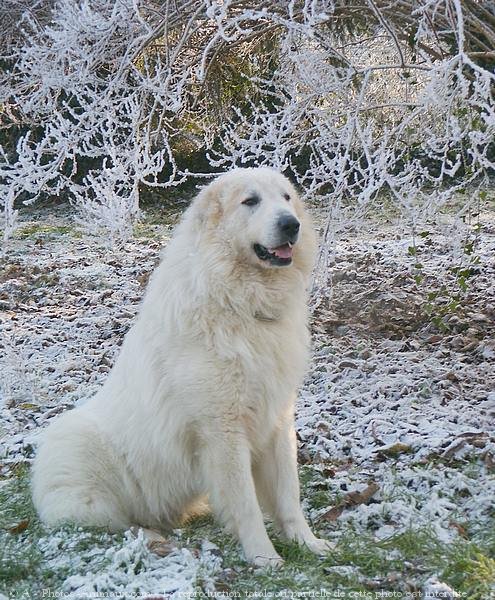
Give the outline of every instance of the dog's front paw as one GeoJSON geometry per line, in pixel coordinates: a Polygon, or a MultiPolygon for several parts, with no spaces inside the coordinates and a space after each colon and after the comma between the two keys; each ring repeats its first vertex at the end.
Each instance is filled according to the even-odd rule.
{"type": "Polygon", "coordinates": [[[314,537],[310,539],[303,542],[308,548],[308,549],[316,554],[320,554],[322,555],[327,553],[335,548],[335,544],[334,544],[328,540],[314,537]]]}
{"type": "Polygon", "coordinates": [[[260,555],[255,556],[248,559],[254,566],[266,568],[267,567],[279,568],[284,564],[284,560],[277,554],[275,554],[270,556],[260,555]]]}

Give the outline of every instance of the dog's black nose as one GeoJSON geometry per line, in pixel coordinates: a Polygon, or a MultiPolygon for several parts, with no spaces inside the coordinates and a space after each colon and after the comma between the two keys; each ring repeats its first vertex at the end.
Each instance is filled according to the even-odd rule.
{"type": "Polygon", "coordinates": [[[296,238],[299,231],[300,225],[299,221],[293,216],[289,214],[284,214],[279,217],[278,222],[278,227],[281,232],[286,235],[289,241],[295,241],[296,238]]]}

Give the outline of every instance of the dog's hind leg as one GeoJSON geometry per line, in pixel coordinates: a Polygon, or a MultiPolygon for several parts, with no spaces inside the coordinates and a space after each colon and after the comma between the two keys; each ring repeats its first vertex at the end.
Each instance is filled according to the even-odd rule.
{"type": "Polygon", "coordinates": [[[68,522],[84,525],[105,526],[115,531],[127,528],[132,524],[132,516],[124,499],[125,482],[110,449],[93,421],[76,410],[65,414],[48,428],[34,462],[32,478],[33,501],[42,520],[49,525],[54,525],[68,522]]]}

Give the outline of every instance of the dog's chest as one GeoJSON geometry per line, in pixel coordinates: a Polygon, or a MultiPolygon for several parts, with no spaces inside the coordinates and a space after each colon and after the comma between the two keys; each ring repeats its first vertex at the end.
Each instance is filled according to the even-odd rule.
{"type": "Polygon", "coordinates": [[[232,340],[237,350],[236,357],[247,385],[252,385],[255,390],[261,386],[269,395],[285,388],[292,389],[299,384],[307,365],[309,338],[305,323],[301,320],[292,322],[288,319],[282,320],[262,320],[255,317],[243,330],[232,332],[232,340]]]}
{"type": "Polygon", "coordinates": [[[306,328],[302,327],[299,331],[293,327],[272,322],[256,324],[256,330],[244,336],[243,341],[246,353],[238,353],[232,373],[237,382],[240,414],[244,424],[250,431],[250,440],[254,434],[260,438],[259,443],[277,427],[281,417],[293,403],[297,389],[301,382],[307,365],[308,339],[306,328]]]}

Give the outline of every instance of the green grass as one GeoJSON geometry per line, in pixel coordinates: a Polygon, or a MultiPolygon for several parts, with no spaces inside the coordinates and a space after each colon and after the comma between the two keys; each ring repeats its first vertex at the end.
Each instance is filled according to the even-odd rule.
{"type": "Polygon", "coordinates": [[[157,206],[153,205],[146,208],[146,210],[142,211],[140,220],[134,225],[133,232],[135,238],[140,239],[161,241],[165,238],[169,237],[171,232],[180,219],[182,213],[180,209],[173,205],[157,206]]]}
{"type": "Polygon", "coordinates": [[[29,577],[33,571],[39,568],[42,557],[35,544],[30,542],[38,538],[41,533],[41,528],[29,498],[27,471],[19,470],[16,476],[9,482],[3,481],[0,490],[0,586],[5,588],[29,577]],[[28,525],[25,531],[20,533],[10,533],[21,521],[27,521],[28,525]],[[23,542],[29,540],[28,544],[23,542]]]}
{"type": "Polygon", "coordinates": [[[67,235],[78,238],[81,237],[81,233],[73,226],[65,225],[51,225],[44,223],[30,223],[18,228],[15,233],[15,237],[23,239],[34,237],[39,237],[67,235]]]}
{"type": "MultiPolygon", "coordinates": [[[[255,569],[244,562],[236,540],[224,533],[211,517],[201,517],[185,525],[177,537],[177,543],[190,549],[199,548],[205,538],[219,546],[223,560],[222,569],[214,576],[216,590],[244,595],[249,592],[308,592],[316,590],[373,593],[377,590],[421,590],[421,585],[433,574],[470,600],[487,600],[495,585],[495,529],[466,528],[469,539],[459,538],[455,543],[447,544],[435,537],[433,531],[412,529],[377,542],[371,533],[360,535],[348,527],[340,538],[336,548],[325,557],[317,557],[303,547],[281,541],[270,527],[270,534],[277,550],[286,561],[282,568],[270,571],[255,569]]],[[[28,468],[19,468],[10,480],[2,482],[0,489],[0,591],[12,599],[24,597],[34,600],[42,597],[42,589],[58,590],[68,576],[84,572],[89,562],[92,570],[105,567],[105,549],[122,542],[122,536],[109,534],[99,529],[66,527],[49,531],[39,522],[30,499],[28,468]],[[57,548],[47,553],[46,548],[51,535],[57,548]],[[53,560],[59,553],[65,560],[53,560]],[[95,549],[100,551],[95,560],[95,549]]],[[[311,508],[320,508],[338,500],[334,493],[324,489],[324,478],[310,467],[303,467],[300,472],[304,495],[311,508]]],[[[207,586],[200,577],[197,583],[198,591],[207,586]]],[[[211,577],[205,572],[205,581],[211,577]]],[[[363,595],[355,597],[377,597],[363,595]]]]}
{"type": "Polygon", "coordinates": [[[0,494],[0,592],[8,595],[9,598],[26,598],[34,600],[43,596],[43,589],[58,590],[62,582],[70,575],[84,572],[84,566],[87,561],[86,557],[91,557],[92,568],[95,564],[94,553],[95,548],[101,548],[101,566],[105,564],[104,549],[122,540],[122,535],[112,535],[105,531],[97,528],[79,528],[72,526],[65,526],[56,530],[47,530],[40,522],[31,501],[29,482],[29,469],[20,467],[9,481],[1,481],[0,494]],[[42,548],[51,533],[56,533],[56,546],[50,554],[59,555],[66,560],[50,560],[42,548]],[[16,532],[21,524],[22,531],[16,532]]]}
{"type": "Polygon", "coordinates": [[[351,532],[343,536],[335,550],[326,557],[317,557],[303,547],[282,542],[273,537],[276,549],[285,560],[284,567],[268,571],[254,570],[240,559],[237,544],[223,535],[211,518],[192,522],[184,531],[183,539],[194,545],[195,541],[206,538],[220,546],[226,565],[236,573],[231,581],[221,581],[221,590],[241,593],[261,591],[276,592],[287,590],[294,592],[308,592],[322,589],[361,592],[363,598],[368,593],[378,590],[397,591],[408,589],[421,590],[422,585],[431,575],[435,575],[471,600],[487,600],[495,582],[495,561],[488,554],[494,553],[487,539],[476,542],[459,541],[449,546],[436,539],[431,531],[418,531],[410,530],[378,542],[371,536],[361,536],[351,532]],[[401,587],[401,583],[407,583],[408,588],[401,587]]]}

